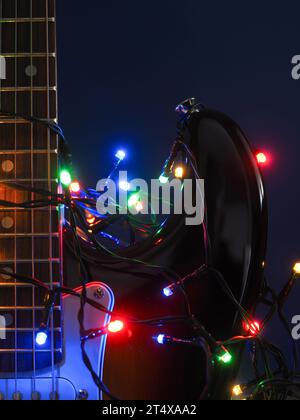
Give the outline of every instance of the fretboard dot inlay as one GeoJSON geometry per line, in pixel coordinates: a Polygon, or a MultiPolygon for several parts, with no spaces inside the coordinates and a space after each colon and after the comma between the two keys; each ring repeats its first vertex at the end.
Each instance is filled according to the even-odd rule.
{"type": "Polygon", "coordinates": [[[4,172],[8,173],[13,171],[14,169],[14,165],[13,161],[10,160],[6,160],[2,162],[2,168],[3,172],[4,172]]]}
{"type": "MultiPolygon", "coordinates": [[[[10,267],[5,267],[2,269],[9,273],[13,273],[13,269],[10,267]]],[[[5,280],[6,280],[6,281],[11,279],[11,277],[3,274],[1,274],[1,278],[5,280]]]]}
{"type": "Polygon", "coordinates": [[[14,225],[14,219],[12,217],[6,216],[8,217],[4,217],[1,221],[1,224],[4,229],[11,229],[14,225]]]}
{"type": "Polygon", "coordinates": [[[36,76],[38,72],[36,66],[32,65],[28,65],[25,70],[25,73],[28,77],[32,77],[36,76]]]}

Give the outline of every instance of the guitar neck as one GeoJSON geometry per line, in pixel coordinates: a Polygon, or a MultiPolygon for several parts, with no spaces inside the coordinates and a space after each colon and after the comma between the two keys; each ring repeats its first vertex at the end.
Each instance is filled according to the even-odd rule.
{"type": "MultiPolygon", "coordinates": [[[[13,188],[13,183],[58,192],[58,138],[44,124],[31,122],[24,117],[32,116],[47,121],[57,121],[56,59],[55,6],[55,0],[0,0],[0,55],[5,58],[6,72],[6,79],[0,81],[0,200],[22,202],[39,198],[36,194],[25,191],[18,191],[13,188]],[[10,184],[4,186],[3,181],[10,184]]],[[[61,238],[59,214],[56,208],[52,206],[36,209],[21,210],[17,208],[6,208],[0,205],[0,267],[6,271],[37,278],[52,287],[61,284],[61,238]]],[[[6,337],[0,341],[0,371],[9,371],[18,376],[19,371],[33,371],[54,363],[57,358],[53,353],[61,353],[61,322],[59,305],[55,308],[52,323],[53,333],[49,342],[43,349],[36,348],[35,335],[41,321],[44,295],[41,291],[2,274],[0,278],[0,315],[7,320],[6,337]]]]}
{"type": "Polygon", "coordinates": [[[30,115],[40,118],[53,120],[57,118],[56,73],[56,45],[55,22],[55,0],[1,0],[0,5],[1,27],[0,54],[6,61],[6,79],[1,82],[1,109],[24,115],[30,115]]]}

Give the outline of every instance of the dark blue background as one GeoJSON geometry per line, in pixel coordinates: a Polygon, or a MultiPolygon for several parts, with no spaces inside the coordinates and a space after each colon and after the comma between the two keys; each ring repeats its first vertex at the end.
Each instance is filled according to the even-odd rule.
{"type": "MultiPolygon", "coordinates": [[[[300,81],[294,81],[291,76],[291,58],[300,53],[299,2],[291,1],[280,5],[275,2],[219,2],[196,0],[122,0],[107,1],[91,0],[87,2],[78,1],[58,1],[58,33],[60,121],[70,141],[77,173],[87,186],[95,187],[97,180],[108,173],[115,149],[123,145],[129,152],[127,167],[132,176],[155,177],[159,174],[175,133],[174,105],[186,97],[195,96],[209,106],[219,109],[234,118],[249,136],[251,143],[270,152],[273,160],[265,170],[270,209],[270,230],[268,268],[269,280],[277,289],[284,284],[294,260],[300,259],[299,228],[300,183],[299,174],[300,146],[300,123],[299,119],[300,81]]],[[[300,312],[299,287],[290,302],[289,317],[300,312]]],[[[272,335],[286,341],[276,325],[270,329],[272,335]]]]}

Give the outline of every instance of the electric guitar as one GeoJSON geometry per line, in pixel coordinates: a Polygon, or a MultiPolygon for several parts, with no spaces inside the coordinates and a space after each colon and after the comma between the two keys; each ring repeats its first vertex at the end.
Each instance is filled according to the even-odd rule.
{"type": "MultiPolygon", "coordinates": [[[[0,353],[0,399],[26,400],[35,399],[99,399],[101,396],[91,377],[87,374],[81,358],[79,328],[75,321],[79,303],[77,298],[63,298],[55,305],[51,318],[51,333],[45,346],[38,346],[36,338],[42,317],[45,294],[34,287],[2,274],[0,278],[0,304],[1,326],[0,353]]],[[[6,61],[6,80],[1,80],[0,95],[1,109],[23,116],[32,116],[51,122],[57,120],[56,47],[55,0],[0,0],[0,54],[6,61]]],[[[62,224],[62,212],[52,205],[37,209],[8,208],[1,206],[0,213],[0,267],[9,273],[16,273],[40,279],[51,288],[63,284],[62,224]]],[[[9,183],[57,192],[58,186],[59,156],[58,137],[42,124],[31,122],[25,119],[5,116],[0,119],[0,199],[18,203],[36,199],[31,192],[16,190],[9,183]]],[[[105,337],[88,344],[93,366],[99,373],[102,369],[105,344],[105,337]]],[[[113,310],[113,295],[108,286],[96,282],[88,286],[88,293],[92,298],[101,286],[104,294],[103,304],[113,310]]],[[[108,322],[107,317],[87,307],[86,316],[87,323],[91,329],[108,322]]]]}
{"type": "MultiPolygon", "coordinates": [[[[68,234],[65,230],[63,208],[48,204],[44,207],[32,209],[0,206],[0,268],[6,272],[0,275],[0,400],[97,400],[105,398],[83,362],[77,316],[81,302],[77,296],[61,295],[52,308],[48,336],[37,340],[45,308],[45,292],[16,278],[13,273],[38,279],[51,289],[64,285],[81,292],[81,278],[76,257],[66,244],[68,234]]],[[[48,190],[54,194],[61,190],[58,180],[60,157],[58,136],[42,123],[24,117],[34,117],[47,122],[57,122],[56,30],[55,21],[55,0],[0,0],[0,55],[6,59],[6,79],[0,83],[0,110],[11,112],[11,116],[0,114],[0,201],[22,203],[38,198],[29,188],[48,190]],[[25,188],[15,189],[16,184],[25,188]]],[[[234,122],[223,115],[212,111],[204,111],[191,118],[187,141],[197,159],[201,177],[205,178],[208,212],[208,231],[211,243],[211,264],[221,270],[238,298],[247,308],[251,308],[262,284],[266,234],[266,213],[263,184],[246,139],[234,122]]],[[[148,326],[138,324],[128,326],[124,335],[102,335],[86,342],[86,352],[97,375],[119,399],[200,399],[207,384],[205,357],[198,348],[160,346],[152,339],[160,333],[183,337],[193,337],[194,332],[190,325],[148,326]]],[[[91,281],[87,286],[87,297],[107,308],[108,314],[87,304],[85,310],[85,325],[87,330],[101,329],[109,324],[111,310],[144,320],[160,316],[183,316],[185,312],[184,300],[181,294],[167,301],[161,292],[167,285],[166,277],[151,273],[141,274],[137,268],[131,273],[125,270],[126,264],[111,262],[103,250],[107,264],[101,264],[101,256],[87,244],[83,244],[91,260],[89,268],[91,281]]],[[[140,259],[151,264],[166,266],[184,276],[201,266],[204,261],[204,227],[186,227],[179,215],[170,218],[159,237],[153,237],[119,252],[123,257],[140,259]]],[[[212,281],[201,283],[193,282],[187,290],[193,310],[210,332],[220,339],[225,339],[240,331],[236,311],[212,281]]],[[[235,366],[215,375],[211,397],[227,398],[227,388],[239,365],[238,351],[235,366]]]]}

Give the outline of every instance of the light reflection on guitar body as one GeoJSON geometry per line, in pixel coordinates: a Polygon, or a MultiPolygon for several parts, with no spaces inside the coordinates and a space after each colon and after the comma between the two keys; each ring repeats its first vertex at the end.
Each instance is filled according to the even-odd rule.
{"type": "MultiPolygon", "coordinates": [[[[82,360],[80,345],[80,341],[79,326],[77,320],[77,314],[79,309],[80,301],[77,297],[69,296],[63,296],[63,321],[64,335],[63,362],[53,369],[37,372],[35,377],[30,373],[24,373],[16,379],[11,375],[6,375],[0,374],[0,398],[5,400],[18,399],[28,400],[35,399],[48,400],[52,399],[67,400],[83,399],[94,400],[101,400],[102,396],[82,360]]],[[[103,371],[106,343],[106,336],[102,336],[94,339],[87,342],[86,347],[87,352],[95,372],[99,373],[100,379],[103,375],[103,371]]],[[[95,282],[87,285],[87,293],[89,298],[96,300],[101,291],[101,303],[111,311],[114,305],[114,297],[111,289],[102,283],[95,282]]],[[[97,329],[108,324],[109,320],[109,316],[101,313],[87,304],[85,311],[85,323],[86,329],[97,329]]],[[[80,288],[75,291],[81,292],[80,288]]]]}

